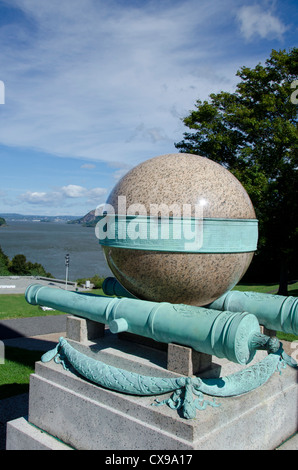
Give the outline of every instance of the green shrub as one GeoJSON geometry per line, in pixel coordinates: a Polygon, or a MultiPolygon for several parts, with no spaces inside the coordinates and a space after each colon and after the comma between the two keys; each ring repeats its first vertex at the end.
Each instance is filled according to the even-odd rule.
{"type": "Polygon", "coordinates": [[[29,275],[36,276],[53,277],[51,273],[46,272],[46,271],[42,265],[38,263],[34,263],[27,261],[26,256],[22,254],[18,254],[14,256],[11,262],[6,254],[5,254],[0,245],[0,276],[8,276],[12,274],[19,275],[29,275]]]}
{"type": "Polygon", "coordinates": [[[100,276],[96,274],[97,275],[91,276],[93,277],[80,278],[76,280],[76,281],[78,285],[82,285],[86,283],[87,280],[89,280],[92,285],[93,283],[94,287],[92,288],[97,289],[101,289],[103,282],[105,278],[100,276]]]}
{"type": "Polygon", "coordinates": [[[0,245],[0,275],[3,276],[9,275],[10,273],[8,268],[10,261],[7,255],[5,254],[0,245]]]}

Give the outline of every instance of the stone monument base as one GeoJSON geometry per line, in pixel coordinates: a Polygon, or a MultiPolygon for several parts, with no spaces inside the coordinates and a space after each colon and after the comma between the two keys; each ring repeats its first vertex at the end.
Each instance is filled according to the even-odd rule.
{"type": "MultiPolygon", "coordinates": [[[[171,395],[143,397],[122,394],[98,386],[63,368],[61,364],[52,361],[48,363],[37,362],[35,372],[30,378],[29,411],[28,420],[21,418],[8,423],[7,432],[7,450],[64,449],[93,450],[149,450],[160,451],[175,450],[180,451],[203,450],[267,450],[276,448],[297,431],[298,399],[297,371],[289,367],[283,369],[281,374],[277,371],[264,385],[249,393],[237,397],[217,398],[218,407],[207,406],[206,410],[198,411],[196,418],[187,420],[179,415],[179,411],[171,409],[167,405],[153,406],[155,397],[161,401],[171,395]]],[[[139,373],[143,375],[177,377],[177,373],[167,369],[167,352],[154,349],[146,345],[141,345],[119,338],[108,331],[105,336],[97,340],[80,342],[68,341],[75,347],[83,352],[111,365],[139,373]]],[[[204,373],[206,377],[228,375],[243,367],[214,357],[212,367],[204,373]]],[[[259,351],[256,360],[260,360],[266,352],[259,351]]]]}

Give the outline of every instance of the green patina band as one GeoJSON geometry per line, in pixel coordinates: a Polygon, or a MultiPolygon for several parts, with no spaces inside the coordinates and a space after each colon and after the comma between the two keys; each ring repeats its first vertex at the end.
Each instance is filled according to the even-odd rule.
{"type": "Polygon", "coordinates": [[[256,250],[258,238],[258,221],[254,219],[189,218],[180,218],[176,217],[162,218],[143,216],[102,215],[99,219],[95,231],[100,245],[110,247],[151,251],[205,253],[232,253],[251,252],[256,250]]]}

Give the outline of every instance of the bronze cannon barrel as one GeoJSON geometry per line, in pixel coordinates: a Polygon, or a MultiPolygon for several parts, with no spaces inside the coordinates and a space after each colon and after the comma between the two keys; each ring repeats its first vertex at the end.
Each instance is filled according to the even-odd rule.
{"type": "MultiPolygon", "coordinates": [[[[280,331],[291,334],[298,335],[298,298],[291,296],[285,296],[262,293],[254,292],[244,292],[233,290],[227,292],[219,298],[206,307],[213,310],[217,310],[235,312],[240,312],[244,311],[254,314],[257,318],[260,324],[269,329],[280,331]]],[[[115,295],[120,296],[133,297],[115,278],[109,277],[104,280],[103,289],[107,295],[115,295]]]]}
{"type": "Polygon", "coordinates": [[[232,312],[247,311],[253,314],[257,317],[260,324],[265,326],[266,328],[291,334],[298,335],[298,297],[284,296],[253,292],[243,292],[234,290],[226,293],[218,299],[208,305],[208,308],[219,310],[228,310],[232,312]]]}
{"type": "Polygon", "coordinates": [[[260,329],[257,317],[247,312],[235,313],[179,304],[162,303],[126,298],[114,298],[102,296],[88,295],[34,284],[28,287],[25,296],[29,304],[47,306],[68,313],[109,325],[111,332],[116,333],[124,331],[150,338],[163,343],[175,343],[188,346],[200,352],[226,358],[233,362],[246,364],[251,361],[257,348],[254,341],[255,336],[260,334],[260,329]]]}

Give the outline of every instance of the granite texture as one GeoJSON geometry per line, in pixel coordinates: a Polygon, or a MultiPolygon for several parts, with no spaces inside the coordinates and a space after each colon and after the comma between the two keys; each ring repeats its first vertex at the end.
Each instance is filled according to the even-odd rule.
{"type": "MultiPolygon", "coordinates": [[[[260,450],[273,449],[297,431],[297,375],[295,370],[290,368],[283,370],[281,375],[277,372],[262,386],[248,394],[239,396],[216,399],[221,405],[215,408],[209,407],[202,411],[197,411],[197,418],[192,420],[184,420],[177,411],[166,406],[152,406],[155,397],[140,397],[123,394],[99,387],[64,369],[53,361],[47,364],[37,363],[35,373],[31,375],[29,409],[29,422],[74,448],[84,450],[189,450],[260,450]]],[[[117,355],[120,368],[125,354],[117,355]]],[[[136,371],[139,365],[130,358],[132,365],[136,371]]],[[[231,374],[238,365],[230,363],[227,367],[232,367],[231,374]]],[[[225,363],[222,362],[222,375],[225,375],[225,363]]],[[[161,400],[168,397],[168,394],[156,397],[161,400]]],[[[170,372],[159,370],[164,376],[170,372]]],[[[150,362],[149,367],[159,368],[150,362]]],[[[133,359],[141,360],[139,355],[133,359]]]]}
{"type": "MultiPolygon", "coordinates": [[[[203,199],[207,202],[204,207],[204,217],[213,218],[231,218],[236,219],[255,218],[255,212],[249,197],[242,185],[231,173],[220,165],[206,158],[195,155],[177,153],[179,154],[167,154],[150,159],[137,166],[127,173],[117,184],[109,196],[107,202],[115,208],[115,212],[118,213],[118,195],[126,195],[127,207],[133,204],[143,204],[147,210],[147,215],[150,215],[150,204],[175,204],[179,205],[188,204],[192,206],[191,216],[195,216],[195,205],[203,199]]],[[[173,215],[179,216],[179,212],[173,215]]]]}
{"type": "MultiPolygon", "coordinates": [[[[146,161],[135,167],[120,180],[107,199],[107,203],[113,206],[116,214],[129,213],[128,208],[134,204],[143,209],[143,215],[152,215],[152,204],[159,206],[165,204],[171,208],[170,216],[178,217],[184,215],[195,217],[199,215],[196,207],[200,207],[199,216],[206,218],[245,219],[256,219],[255,211],[248,195],[239,181],[228,171],[218,164],[204,157],[188,154],[167,154],[146,161]],[[126,208],[118,207],[119,196],[126,196],[126,208]],[[188,204],[190,212],[186,214],[183,210],[183,204],[188,204]]],[[[103,247],[104,254],[111,271],[123,286],[138,298],[156,301],[166,301],[200,306],[208,304],[236,285],[246,271],[253,257],[253,252],[243,253],[217,254],[159,252],[103,247]]]]}
{"type": "Polygon", "coordinates": [[[73,450],[73,449],[57,439],[40,429],[30,424],[26,418],[22,417],[9,422],[7,426],[7,443],[6,450],[49,450],[53,451],[64,450],[73,450]]]}

